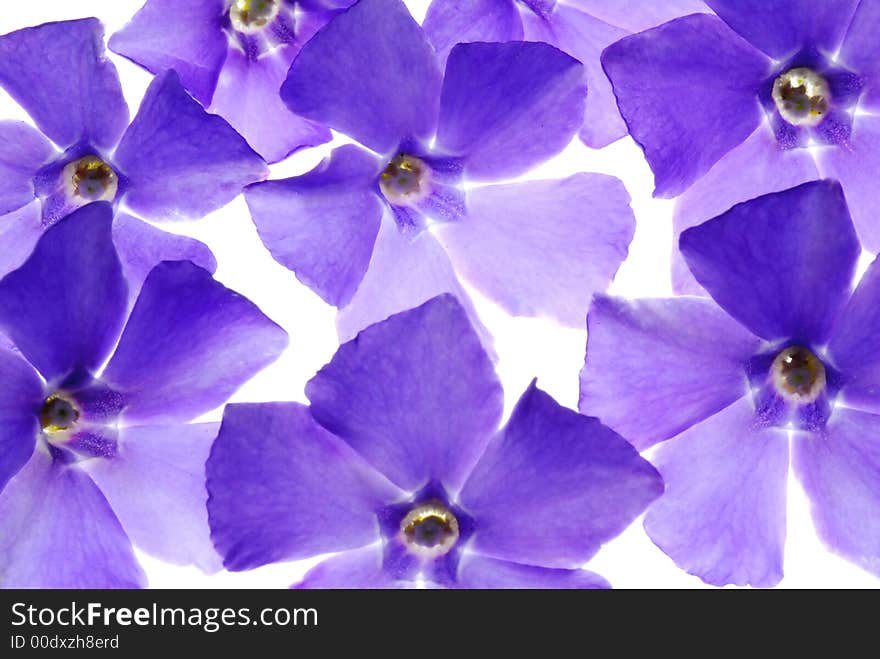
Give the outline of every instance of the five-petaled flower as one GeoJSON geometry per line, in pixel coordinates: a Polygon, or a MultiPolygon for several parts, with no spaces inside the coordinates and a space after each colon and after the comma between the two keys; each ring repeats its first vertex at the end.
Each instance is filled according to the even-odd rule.
{"type": "Polygon", "coordinates": [[[208,509],[213,539],[228,569],[243,570],[274,562],[342,551],[309,571],[301,586],[346,588],[412,586],[422,579],[429,585],[452,587],[606,587],[600,576],[579,569],[605,542],[619,533],[664,489],[656,472],[624,439],[594,419],[564,408],[532,384],[519,401],[504,429],[498,430],[504,399],[494,368],[459,302],[444,294],[364,330],[354,340],[341,346],[332,360],[306,385],[310,408],[296,403],[233,404],[226,407],[222,426],[207,463],[208,509]]]}
{"type": "Polygon", "coordinates": [[[685,297],[631,301],[598,295],[588,315],[587,359],[581,378],[581,406],[643,449],[667,439],[654,456],[668,490],[649,510],[644,524],[653,541],[683,568],[712,584],[775,585],[783,576],[786,488],[790,446],[794,469],[810,498],[818,534],[835,552],[880,575],[880,260],[875,260],[852,293],[860,248],[839,183],[820,180],[739,204],[722,215],[682,234],[679,247],[693,274],[713,298],[685,297]]]}
{"type": "Polygon", "coordinates": [[[220,562],[210,543],[205,509],[204,464],[218,424],[187,422],[225,402],[240,385],[278,356],[287,344],[287,334],[246,299],[215,281],[207,271],[189,261],[164,261],[151,269],[132,307],[126,278],[111,237],[112,209],[107,202],[95,202],[75,211],[44,232],[28,261],[0,281],[0,329],[13,343],[0,349],[0,587],[137,587],[146,584],[131,544],[171,563],[192,563],[208,571],[219,569],[220,562]]]}

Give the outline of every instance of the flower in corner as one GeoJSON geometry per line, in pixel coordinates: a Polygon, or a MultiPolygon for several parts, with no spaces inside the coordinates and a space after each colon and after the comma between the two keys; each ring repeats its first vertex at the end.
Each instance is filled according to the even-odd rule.
{"type": "Polygon", "coordinates": [[[204,0],[188,3],[177,0],[148,0],[128,24],[110,37],[108,48],[156,74],[174,68],[188,91],[204,105],[224,118],[247,139],[248,143],[269,162],[277,162],[299,148],[318,145],[331,140],[330,132],[326,127],[290,113],[277,94],[290,65],[304,43],[335,14],[352,2],[332,0],[305,3],[292,0],[204,0]]]}
{"type": "Polygon", "coordinates": [[[490,360],[460,303],[448,293],[372,326],[339,348],[335,356],[305,387],[311,407],[295,403],[229,404],[207,465],[208,511],[213,540],[229,570],[245,570],[269,563],[340,552],[307,572],[300,588],[377,588],[427,586],[470,588],[573,588],[608,587],[603,577],[579,568],[608,540],[620,533],[664,489],[656,470],[622,438],[596,420],[563,408],[533,384],[522,396],[506,426],[498,431],[504,396],[490,360]]]}
{"type": "MultiPolygon", "coordinates": [[[[864,246],[873,253],[880,251],[880,223],[877,219],[874,172],[880,167],[880,56],[880,42],[876,38],[880,25],[880,4],[871,0],[778,0],[771,2],[732,0],[705,0],[718,15],[690,15],[623,39],[605,49],[601,59],[632,137],[641,145],[655,176],[655,196],[678,197],[673,214],[676,234],[718,215],[737,203],[823,177],[838,179],[844,188],[853,222],[864,246]]],[[[702,293],[677,249],[673,266],[674,286],[677,292],[702,293]]]]}
{"type": "Polygon", "coordinates": [[[338,147],[327,160],[305,175],[248,186],[244,194],[261,239],[274,257],[327,302],[341,308],[336,321],[343,341],[352,338],[360,329],[442,293],[454,293],[470,309],[459,275],[509,312],[518,315],[548,315],[569,325],[581,326],[592,291],[605,290],[626,255],[635,224],[623,184],[611,176],[580,173],[565,179],[473,187],[465,193],[463,182],[501,182],[520,175],[567,147],[581,123],[586,93],[583,65],[548,44],[520,42],[460,44],[452,49],[443,74],[427,37],[400,0],[361,0],[329,22],[300,50],[281,89],[281,97],[293,111],[343,132],[361,144],[338,147]]]}
{"type": "Polygon", "coordinates": [[[840,184],[828,180],[811,182],[736,205],[724,214],[682,234],[679,247],[694,276],[713,298],[684,297],[630,301],[597,295],[589,313],[586,363],[581,376],[581,406],[629,439],[641,450],[663,441],[652,458],[666,481],[666,493],[649,509],[644,523],[649,536],[682,568],[711,584],[773,586],[782,579],[786,522],[786,486],[790,460],[809,497],[818,535],[833,551],[880,576],[880,280],[880,260],[875,260],[852,291],[860,248],[840,184]]]}
{"type": "MultiPolygon", "coordinates": [[[[3,175],[0,198],[0,230],[6,247],[0,261],[0,275],[22,264],[44,229],[78,208],[99,200],[124,205],[150,221],[196,219],[228,203],[241,192],[243,186],[268,176],[266,164],[224,119],[210,114],[184,90],[175,72],[166,70],[152,81],[131,124],[115,66],[107,60],[103,45],[103,25],[95,18],[44,24],[0,36],[0,84],[28,113],[39,130],[21,121],[0,121],[0,171],[3,175]]],[[[138,226],[127,241],[130,245],[157,231],[138,226]]],[[[114,234],[124,233],[136,222],[126,219],[126,227],[114,227],[114,234]]],[[[170,243],[174,239],[159,236],[156,240],[170,243]]]]}
{"type": "Polygon", "coordinates": [[[0,329],[13,345],[0,345],[0,586],[15,588],[99,588],[144,586],[146,581],[131,544],[167,562],[196,565],[207,572],[220,569],[220,560],[210,542],[205,507],[204,466],[218,423],[187,423],[224,403],[239,386],[278,356],[287,344],[287,335],[248,300],[215,281],[208,271],[189,261],[164,261],[149,271],[132,307],[124,271],[111,238],[112,210],[108,202],[96,202],[80,208],[45,231],[26,263],[0,280],[0,329]]]}

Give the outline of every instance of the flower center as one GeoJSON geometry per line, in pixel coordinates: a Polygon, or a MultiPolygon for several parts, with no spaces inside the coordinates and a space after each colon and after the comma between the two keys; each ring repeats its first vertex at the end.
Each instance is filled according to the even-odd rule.
{"type": "Polygon", "coordinates": [[[790,124],[797,126],[816,126],[824,119],[829,109],[830,97],[830,92],[828,84],[824,77],[808,68],[800,67],[791,69],[777,77],[773,85],[772,96],[778,110],[783,119],[790,124]]]}
{"type": "Polygon", "coordinates": [[[280,9],[280,0],[235,0],[229,11],[229,15],[232,26],[236,31],[247,33],[257,33],[271,23],[278,14],[280,9]]]}
{"type": "Polygon", "coordinates": [[[113,201],[116,195],[118,186],[118,179],[112,168],[97,156],[89,155],[69,163],[64,167],[62,175],[65,181],[69,181],[72,187],[73,196],[86,202],[99,201],[113,201]]]}
{"type": "Polygon", "coordinates": [[[779,394],[788,399],[800,403],[809,403],[815,401],[826,388],[826,371],[820,360],[808,349],[798,346],[793,346],[784,350],[777,355],[771,367],[771,373],[774,384],[779,394]]]}
{"type": "Polygon", "coordinates": [[[74,404],[60,394],[56,393],[48,397],[45,401],[40,412],[40,420],[43,431],[50,433],[60,432],[69,429],[74,426],[79,418],[80,414],[74,404]]]}
{"type": "Polygon", "coordinates": [[[459,526],[456,517],[440,501],[430,501],[414,508],[402,519],[400,527],[400,536],[404,543],[411,552],[426,557],[436,557],[448,553],[459,539],[459,526]]]}
{"type": "Polygon", "coordinates": [[[380,176],[380,189],[387,200],[392,204],[401,205],[422,199],[428,192],[428,183],[431,173],[430,168],[422,159],[402,153],[392,159],[380,176]]]}

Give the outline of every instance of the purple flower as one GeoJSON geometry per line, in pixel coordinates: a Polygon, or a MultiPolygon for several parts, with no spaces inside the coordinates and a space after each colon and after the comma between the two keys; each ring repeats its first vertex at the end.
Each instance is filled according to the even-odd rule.
{"type": "MultiPolygon", "coordinates": [[[[268,174],[265,163],[223,119],[209,114],[182,89],[175,72],[165,72],[153,80],[132,123],[128,124],[128,112],[115,68],[104,56],[102,26],[95,18],[40,25],[0,36],[0,84],[31,116],[39,131],[22,122],[0,121],[0,214],[13,213],[2,222],[4,243],[13,246],[0,257],[1,274],[22,263],[45,228],[74,210],[96,200],[120,203],[151,220],[189,219],[201,216],[226,204],[246,185],[268,174]]],[[[185,241],[182,250],[199,250],[191,241],[185,241]]],[[[127,242],[132,244],[150,228],[144,228],[127,242]]],[[[156,240],[173,241],[159,236],[156,240]]]]}
{"type": "Polygon", "coordinates": [[[269,563],[341,551],[306,574],[302,587],[392,587],[412,585],[421,577],[430,585],[453,587],[606,587],[600,576],[578,569],[606,541],[618,534],[663,490],[658,474],[627,442],[599,422],[563,408],[532,384],[517,404],[507,425],[498,432],[504,396],[490,361],[459,302],[445,294],[364,330],[356,339],[341,346],[331,361],[305,387],[311,408],[293,402],[227,405],[221,429],[207,464],[209,518],[214,541],[229,570],[245,570],[269,563]]]}
{"type": "Polygon", "coordinates": [[[222,404],[247,379],[278,356],[287,343],[286,333],[262,314],[250,301],[218,284],[207,271],[189,261],[165,261],[151,269],[132,308],[126,278],[111,237],[112,211],[109,203],[99,202],[86,205],[46,230],[27,262],[0,281],[0,327],[14,347],[0,346],[0,554],[0,585],[7,587],[138,587],[146,583],[130,543],[171,563],[192,563],[207,571],[220,568],[208,537],[203,466],[218,424],[186,422],[222,404]]]}
{"type": "Polygon", "coordinates": [[[270,162],[280,161],[296,149],[320,144],[332,139],[327,128],[291,113],[280,100],[278,92],[290,65],[304,43],[336,13],[351,3],[345,0],[311,0],[303,3],[290,0],[204,0],[182,4],[179,0],[148,0],[143,7],[122,30],[112,35],[109,41],[110,49],[157,74],[166,69],[174,69],[187,89],[204,105],[224,118],[245,137],[251,146],[270,162]]]}
{"type": "Polygon", "coordinates": [[[348,134],[375,153],[352,144],[337,148],[330,158],[306,175],[247,187],[246,198],[260,236],[272,255],[329,303],[341,308],[337,323],[343,341],[353,337],[361,328],[448,291],[470,305],[457,279],[458,273],[511,314],[551,315],[574,326],[581,324],[592,291],[605,289],[626,254],[635,227],[627,193],[618,179],[597,174],[577,174],[564,180],[485,186],[468,190],[466,206],[462,180],[497,181],[517,176],[566,147],[580,124],[585,95],[583,67],[575,60],[545,43],[461,44],[451,51],[444,76],[425,34],[398,0],[362,0],[327,24],[300,52],[280,93],[295,112],[348,134]],[[427,232],[426,216],[435,222],[427,232]]]}
{"type": "Polygon", "coordinates": [[[707,10],[702,0],[631,0],[625,3],[618,0],[570,0],[562,4],[552,0],[433,0],[429,6],[423,26],[443,63],[455,44],[463,42],[500,42],[526,39],[552,44],[584,63],[589,92],[579,134],[580,139],[590,147],[600,148],[624,136],[628,132],[618,112],[611,86],[600,65],[600,53],[605,47],[634,31],[640,31],[681,15],[707,10]]]}
{"type": "MultiPolygon", "coordinates": [[[[808,0],[706,0],[721,18],[707,15],[687,16],[622,40],[605,50],[601,61],[612,82],[620,109],[634,139],[640,144],[655,175],[655,196],[678,196],[674,218],[676,234],[723,212],[734,204],[824,176],[837,179],[842,183],[857,232],[866,248],[873,252],[880,250],[880,223],[877,219],[873,172],[880,168],[880,118],[873,114],[880,106],[880,48],[876,35],[880,29],[880,7],[875,1],[833,0],[818,3],[808,0]]],[[[699,288],[676,251],[673,279],[676,291],[699,292],[699,288]]]]}
{"type": "Polygon", "coordinates": [[[644,526],[651,537],[680,567],[712,584],[772,586],[782,578],[788,457],[812,502],[812,513],[820,537],[834,552],[880,575],[880,262],[875,260],[853,293],[852,288],[860,248],[839,183],[819,180],[752,200],[682,234],[679,246],[694,276],[715,300],[687,297],[631,301],[597,295],[589,314],[587,357],[581,380],[581,409],[594,414],[643,450],[662,440],[655,459],[668,487],[664,496],[649,509],[644,526]]]}

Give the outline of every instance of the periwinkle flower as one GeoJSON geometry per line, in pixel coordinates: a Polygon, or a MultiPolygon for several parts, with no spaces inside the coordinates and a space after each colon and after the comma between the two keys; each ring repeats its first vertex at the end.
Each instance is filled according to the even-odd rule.
{"type": "Polygon", "coordinates": [[[296,149],[320,144],[332,139],[327,128],[291,113],[280,100],[278,92],[290,65],[304,43],[336,13],[351,2],[331,0],[205,0],[183,3],[178,0],[148,0],[124,28],[111,36],[108,48],[157,74],[166,69],[175,69],[184,85],[202,104],[223,117],[246,138],[249,144],[269,162],[281,160],[296,149]]]}
{"type": "Polygon", "coordinates": [[[74,212],[45,231],[26,263],[0,280],[0,328],[14,346],[0,345],[0,546],[0,587],[140,587],[146,582],[131,545],[172,563],[194,564],[207,571],[219,569],[220,562],[210,543],[205,509],[204,464],[218,424],[187,422],[223,403],[246,380],[277,357],[287,344],[287,335],[249,301],[213,280],[209,272],[189,261],[165,261],[151,268],[132,307],[125,275],[111,236],[112,210],[108,202],[94,202],[74,212]]]}
{"type": "MultiPolygon", "coordinates": [[[[880,29],[880,5],[874,1],[846,0],[808,1],[706,0],[721,18],[706,15],[688,16],[622,40],[605,50],[601,61],[612,82],[622,114],[635,140],[640,144],[655,175],[655,195],[665,197],[680,195],[675,208],[676,234],[723,212],[734,204],[824,176],[841,181],[862,244],[871,252],[880,251],[880,224],[877,220],[874,172],[880,167],[880,77],[877,34],[880,29]]],[[[675,289],[694,293],[699,290],[677,252],[673,274],[675,289]]]]}
{"type": "MultiPolygon", "coordinates": [[[[174,71],[163,72],[152,81],[131,124],[116,70],[104,55],[102,24],[95,18],[44,24],[0,36],[0,85],[27,111],[39,130],[19,121],[0,121],[0,174],[0,214],[10,214],[2,219],[4,244],[9,245],[2,260],[8,271],[27,257],[42,230],[74,210],[96,201],[122,203],[151,221],[198,218],[228,203],[245,185],[266,176],[267,165],[223,119],[208,113],[183,89],[174,71]]],[[[140,235],[151,231],[148,227],[140,227],[140,235]]],[[[173,240],[157,235],[159,242],[173,240]]]]}
{"type": "Polygon", "coordinates": [[[713,298],[685,297],[632,301],[597,295],[588,317],[587,359],[581,378],[581,406],[643,449],[665,440],[653,459],[666,481],[666,493],[648,511],[644,526],[654,542],[684,569],[711,584],[775,585],[783,576],[786,488],[789,458],[809,497],[818,534],[833,551],[880,576],[880,259],[873,262],[853,293],[852,289],[860,248],[840,184],[821,180],[738,204],[720,216],[681,234],[680,249],[695,278],[713,298]]]}
{"type": "Polygon", "coordinates": [[[601,67],[600,54],[605,47],[632,32],[637,32],[679,16],[708,9],[701,0],[630,0],[626,2],[600,0],[432,0],[422,25],[443,62],[456,44],[464,42],[499,42],[519,40],[538,41],[553,45],[583,62],[589,91],[579,138],[590,147],[600,148],[624,136],[628,131],[618,112],[611,86],[601,67]]]}
{"type": "Polygon", "coordinates": [[[498,430],[504,396],[490,361],[458,300],[444,294],[364,330],[356,339],[341,346],[334,357],[305,387],[311,407],[294,403],[234,404],[227,407],[221,428],[207,464],[208,510],[213,539],[229,570],[243,570],[274,562],[341,552],[314,567],[304,578],[301,587],[361,588],[414,586],[421,578],[428,586],[575,588],[608,586],[600,576],[578,569],[606,541],[620,533],[664,488],[656,472],[626,441],[596,420],[563,408],[533,384],[523,395],[504,429],[498,430]]]}
{"type": "Polygon", "coordinates": [[[605,289],[626,254],[635,227],[627,193],[618,179],[596,174],[577,174],[564,180],[475,187],[465,192],[462,181],[499,182],[519,175],[565,148],[581,123],[586,89],[582,64],[550,45],[524,42],[462,44],[452,49],[443,75],[427,37],[399,0],[362,0],[333,19],[301,49],[281,90],[282,99],[296,112],[345,133],[365,146],[347,145],[334,150],[329,159],[302,176],[247,187],[246,199],[261,238],[274,257],[329,303],[339,307],[338,326],[342,340],[352,338],[361,328],[447,291],[469,304],[457,277],[458,273],[512,314],[547,314],[574,326],[581,324],[592,291],[605,289]]]}

